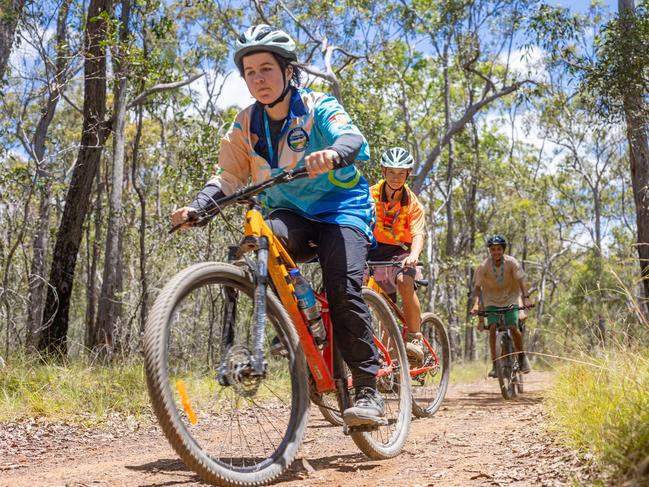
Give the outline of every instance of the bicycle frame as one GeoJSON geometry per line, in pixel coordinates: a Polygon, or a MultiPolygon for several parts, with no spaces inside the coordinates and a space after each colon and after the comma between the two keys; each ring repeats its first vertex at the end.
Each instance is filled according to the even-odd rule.
{"type": "MultiPolygon", "coordinates": [[[[258,267],[255,272],[258,284],[266,287],[265,276],[265,270],[272,282],[280,300],[288,313],[296,330],[314,380],[317,392],[321,393],[335,391],[335,383],[332,375],[333,357],[329,362],[316,346],[303,316],[299,309],[293,286],[289,277],[289,269],[295,268],[296,264],[264,220],[259,207],[255,204],[246,213],[245,217],[244,236],[240,245],[241,252],[258,251],[258,267]],[[264,258],[265,251],[268,258],[264,258]]],[[[264,302],[266,296],[256,292],[255,301],[255,307],[264,302]]],[[[257,344],[255,354],[263,352],[262,344],[257,344]]],[[[263,336],[263,329],[259,330],[257,325],[256,333],[259,340],[259,335],[263,336]]],[[[261,306],[256,316],[262,312],[261,306]]],[[[319,296],[321,303],[323,298],[319,296]]]]}

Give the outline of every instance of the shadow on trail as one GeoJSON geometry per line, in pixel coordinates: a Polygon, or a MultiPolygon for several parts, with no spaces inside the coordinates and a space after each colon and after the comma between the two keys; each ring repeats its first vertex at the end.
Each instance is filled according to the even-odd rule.
{"type": "MultiPolygon", "coordinates": [[[[183,473],[188,475],[181,479],[176,479],[143,484],[139,487],[160,487],[178,485],[184,485],[190,482],[194,483],[203,484],[202,480],[195,474],[179,459],[161,459],[138,465],[127,465],[126,469],[155,473],[165,473],[174,474],[183,473]]],[[[370,460],[364,455],[360,453],[337,455],[305,459],[316,472],[323,470],[333,470],[344,473],[373,470],[381,465],[370,460]]],[[[282,475],[275,480],[272,484],[305,480],[310,474],[306,467],[302,458],[298,458],[293,463],[282,475]]]]}
{"type": "Polygon", "coordinates": [[[369,471],[381,466],[374,461],[369,459],[361,453],[334,455],[315,458],[307,458],[306,460],[311,467],[315,470],[315,474],[310,474],[304,466],[302,457],[295,460],[289,469],[277,479],[272,484],[299,480],[304,481],[310,475],[317,475],[319,471],[331,470],[346,473],[362,471],[369,471]]]}
{"type": "Polygon", "coordinates": [[[181,474],[183,478],[176,478],[172,480],[167,480],[155,481],[152,483],[142,484],[138,487],[160,487],[178,485],[185,485],[189,482],[206,485],[210,485],[205,483],[178,458],[161,459],[151,462],[138,465],[128,465],[124,467],[130,470],[154,473],[172,473],[176,475],[181,474]]]}
{"type": "Polygon", "coordinates": [[[460,397],[447,397],[444,401],[444,406],[451,408],[457,407],[462,408],[469,406],[474,406],[480,408],[484,408],[488,407],[493,409],[506,408],[519,404],[532,405],[540,403],[543,398],[541,394],[537,393],[522,394],[510,400],[505,400],[499,392],[480,391],[469,393],[460,397]]]}

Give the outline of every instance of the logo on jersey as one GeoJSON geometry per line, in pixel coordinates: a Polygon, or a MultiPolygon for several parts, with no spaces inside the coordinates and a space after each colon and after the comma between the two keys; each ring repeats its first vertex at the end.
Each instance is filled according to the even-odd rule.
{"type": "Polygon", "coordinates": [[[331,122],[335,122],[344,125],[352,123],[349,117],[346,113],[342,112],[338,112],[340,113],[336,113],[329,117],[328,122],[333,123],[331,122]]]}
{"type": "Polygon", "coordinates": [[[295,152],[301,152],[305,151],[309,141],[309,137],[305,130],[301,126],[293,129],[288,133],[287,137],[287,141],[289,148],[295,152]]]}

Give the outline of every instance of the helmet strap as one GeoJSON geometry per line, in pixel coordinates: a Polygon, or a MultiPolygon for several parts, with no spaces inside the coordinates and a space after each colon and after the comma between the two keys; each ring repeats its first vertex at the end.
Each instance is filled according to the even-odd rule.
{"type": "Polygon", "coordinates": [[[392,200],[393,200],[396,194],[404,188],[405,184],[397,188],[396,189],[391,186],[390,185],[386,179],[385,184],[389,189],[391,192],[392,190],[392,194],[389,199],[392,200]]]}
{"type": "Polygon", "coordinates": [[[283,101],[286,97],[287,95],[290,91],[290,83],[287,83],[286,78],[285,72],[286,71],[282,70],[283,83],[285,87],[281,95],[274,101],[273,102],[266,105],[265,106],[269,108],[272,108],[283,101]]]}
{"type": "MultiPolygon", "coordinates": [[[[398,188],[393,188],[388,182],[386,178],[385,180],[385,171],[384,173],[385,184],[392,192],[392,196],[391,194],[390,200],[393,200],[396,194],[400,191],[404,189],[406,183],[405,183],[398,188]]],[[[410,169],[406,178],[406,182],[410,174],[410,169]]],[[[382,168],[385,169],[385,168],[386,167],[382,168]]]]}

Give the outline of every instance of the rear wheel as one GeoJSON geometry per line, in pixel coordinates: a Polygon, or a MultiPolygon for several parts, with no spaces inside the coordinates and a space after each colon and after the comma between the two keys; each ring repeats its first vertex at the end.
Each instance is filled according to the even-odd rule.
{"type": "MultiPolygon", "coordinates": [[[[342,410],[343,408],[339,396],[337,392],[329,392],[321,395],[319,409],[325,420],[334,426],[342,426],[344,423],[342,416],[342,410]]],[[[350,371],[344,362],[340,358],[341,365],[343,369],[342,378],[343,376],[347,382],[350,375],[350,371]]]]}
{"type": "Polygon", "coordinates": [[[186,464],[208,482],[220,485],[257,485],[268,482],[280,475],[295,458],[305,433],[309,400],[306,362],[288,315],[280,302],[269,289],[266,302],[267,320],[264,341],[266,370],[262,377],[253,376],[250,363],[254,334],[254,285],[244,269],[221,263],[201,263],[183,270],[166,285],[157,298],[147,323],[144,341],[146,377],[153,408],[168,441],[186,464]],[[268,351],[275,336],[282,342],[287,353],[275,357],[268,351]]]}
{"type": "Polygon", "coordinates": [[[409,433],[412,407],[410,381],[407,356],[404,343],[395,320],[388,306],[380,295],[368,288],[363,288],[363,298],[370,310],[375,339],[380,342],[384,350],[379,349],[379,353],[383,366],[378,378],[377,387],[384,399],[387,424],[372,431],[351,433],[352,439],[367,456],[374,459],[384,459],[393,457],[400,453],[409,433]],[[393,363],[391,368],[387,368],[387,360],[389,356],[393,363]]]}
{"type": "Polygon", "coordinates": [[[424,313],[422,316],[421,331],[431,348],[424,343],[424,362],[422,368],[430,368],[430,370],[411,377],[413,415],[422,418],[431,416],[440,408],[447,390],[450,371],[450,345],[446,330],[440,319],[432,313],[424,313]]]}

